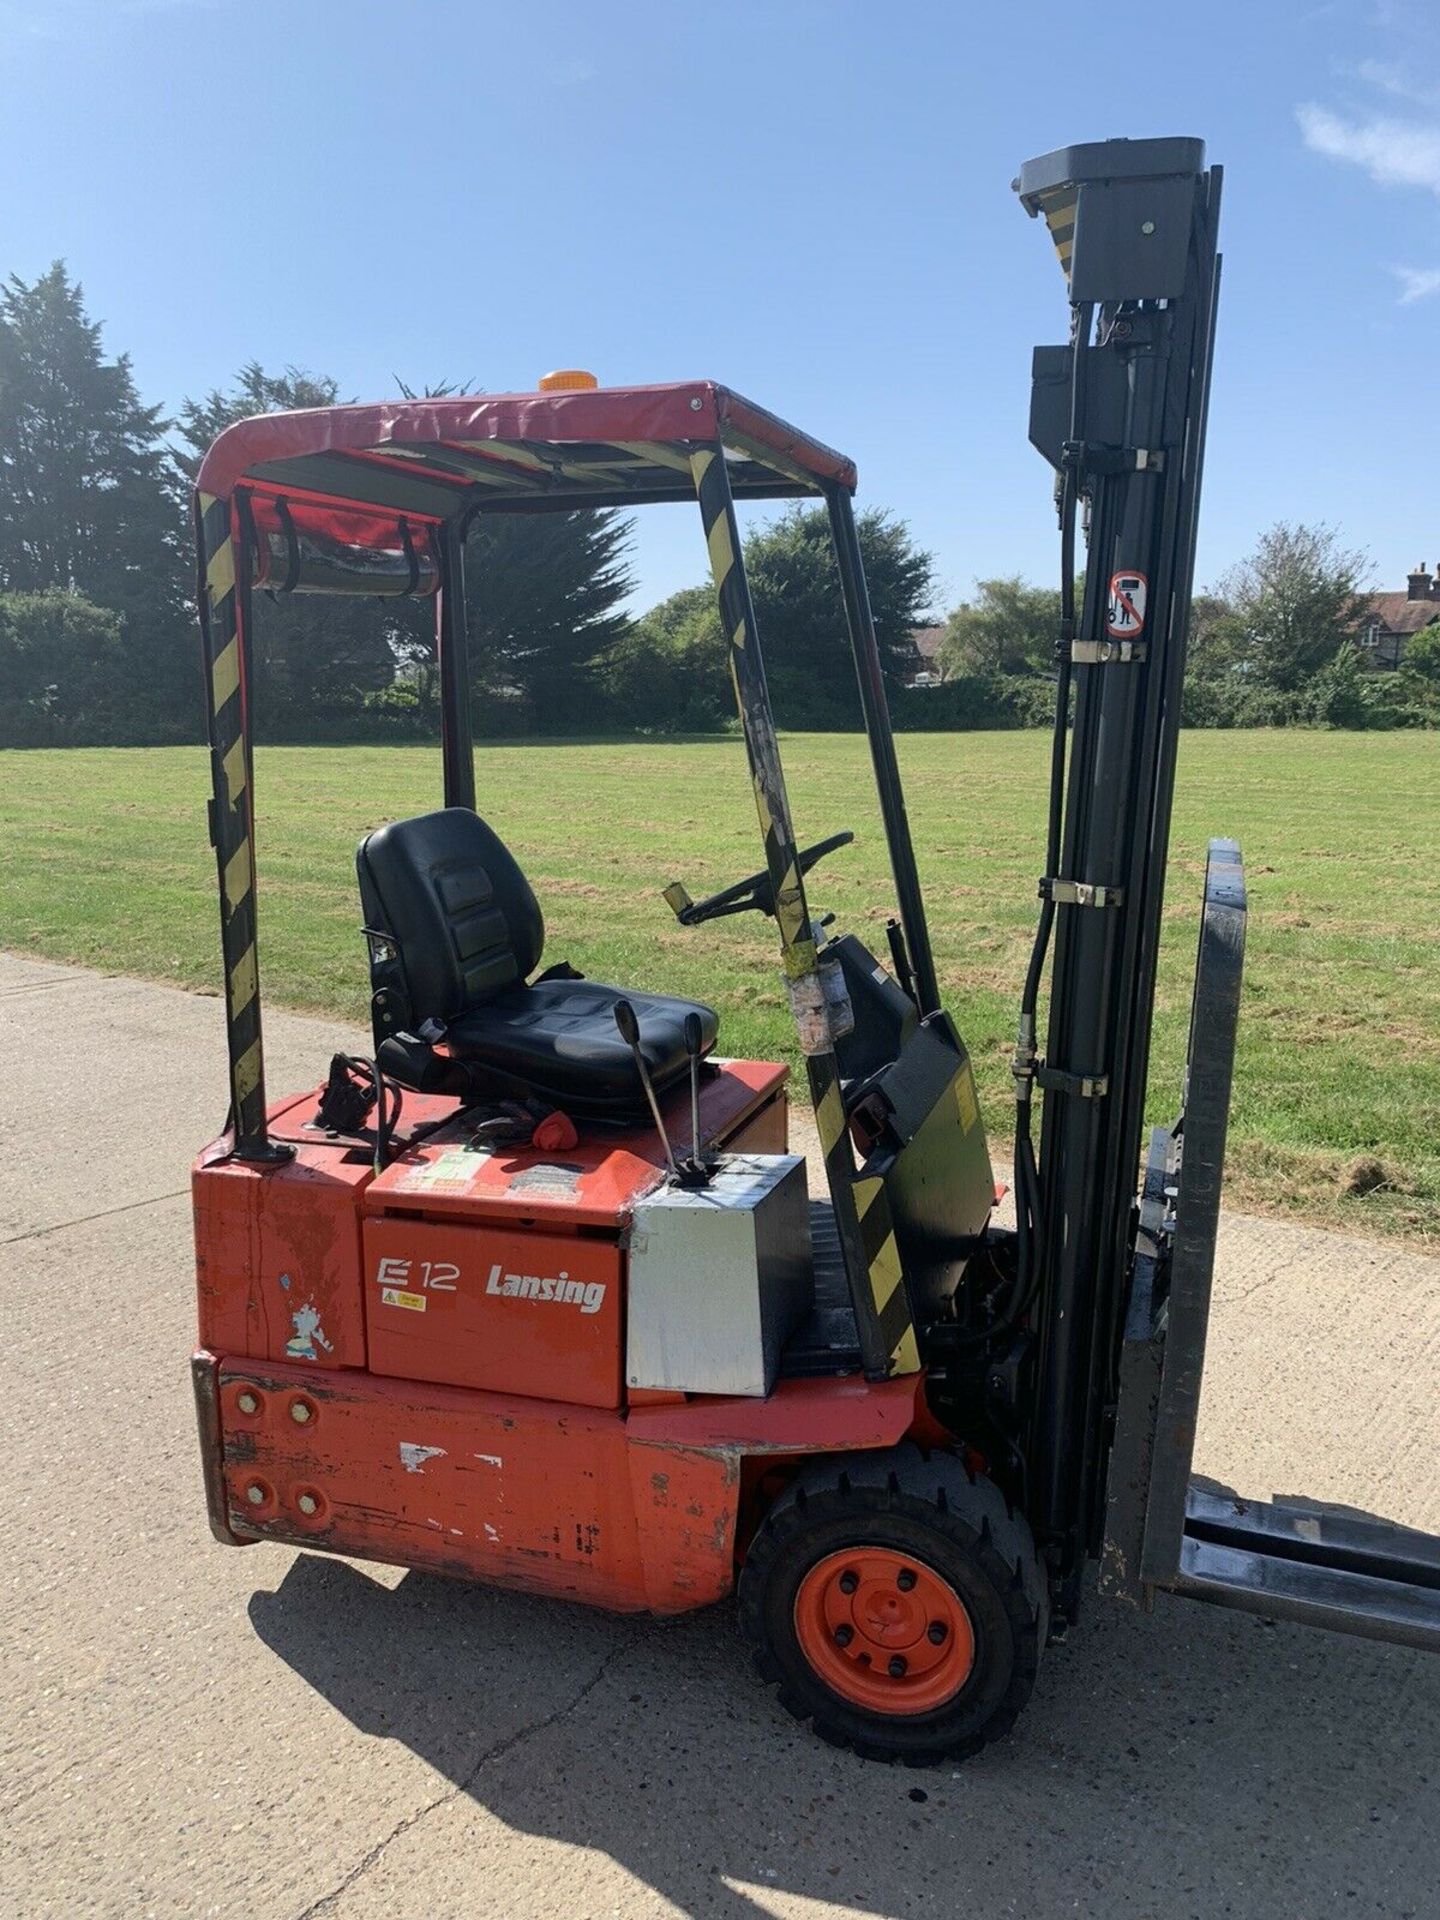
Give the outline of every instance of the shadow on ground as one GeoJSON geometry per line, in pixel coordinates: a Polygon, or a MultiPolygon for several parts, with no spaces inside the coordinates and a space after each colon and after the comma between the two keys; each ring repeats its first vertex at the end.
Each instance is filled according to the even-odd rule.
{"type": "MultiPolygon", "coordinates": [[[[312,1914],[403,1905],[409,1850],[448,1844],[478,1863],[486,1849],[463,1829],[478,1807],[516,1831],[603,1853],[685,1914],[756,1920],[789,1895],[872,1914],[1260,1915],[1433,1914],[1426,1845],[1439,1775],[1440,1665],[1414,1653],[1277,1625],[1165,1598],[1147,1618],[1095,1598],[1068,1644],[1048,1653],[1036,1696],[1014,1737],[964,1768],[918,1772],[858,1762],[794,1726],[759,1685],[741,1651],[728,1607],[666,1627],[411,1573],[391,1588],[348,1563],[305,1555],[294,1561],[277,1591],[253,1594],[249,1616],[263,1641],[361,1732],[415,1752],[449,1784],[395,1821],[364,1861],[305,1910],[312,1914]],[[515,1697],[530,1672],[574,1671],[561,1701],[514,1722],[515,1697]],[[497,1741],[486,1728],[502,1704],[511,1730],[497,1741]]],[[[553,1912],[579,1913],[557,1890],[553,1912]]]]}

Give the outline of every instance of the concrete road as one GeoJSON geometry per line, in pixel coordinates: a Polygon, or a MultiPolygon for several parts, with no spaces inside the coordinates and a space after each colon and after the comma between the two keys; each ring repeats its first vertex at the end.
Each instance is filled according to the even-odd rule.
{"type": "MultiPolygon", "coordinates": [[[[1168,1600],[1145,1619],[1096,1600],[1066,1647],[1051,1650],[1017,1735],[967,1768],[919,1774],[862,1764],[795,1729],[751,1676],[725,1608],[670,1628],[265,1546],[229,1552],[210,1542],[196,1467],[187,1365],[193,1328],[186,1165],[223,1109],[219,1002],[58,966],[0,958],[0,1240],[5,1240],[0,1381],[3,1718],[0,1722],[0,1914],[441,1920],[449,1916],[895,1916],[1435,1916],[1440,1905],[1440,1661],[1168,1600]]],[[[1338,1236],[1231,1218],[1224,1239],[1200,1468],[1253,1494],[1305,1491],[1419,1523],[1440,1523],[1440,1265],[1338,1236]]],[[[268,1024],[272,1088],[313,1084],[342,1034],[325,1022],[274,1015],[268,1024]]]]}

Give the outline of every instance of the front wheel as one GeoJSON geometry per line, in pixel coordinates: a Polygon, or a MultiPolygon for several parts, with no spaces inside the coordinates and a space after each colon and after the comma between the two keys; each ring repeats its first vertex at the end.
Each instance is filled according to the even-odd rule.
{"type": "Polygon", "coordinates": [[[920,1764],[963,1759],[1009,1731],[1032,1690],[1047,1627],[1045,1587],[1028,1526],[994,1484],[948,1455],[929,1456],[909,1445],[881,1454],[861,1454],[815,1464],[777,1501],[755,1536],[739,1582],[740,1622],[762,1677],[777,1687],[782,1704],[826,1739],[870,1757],[920,1764]]]}

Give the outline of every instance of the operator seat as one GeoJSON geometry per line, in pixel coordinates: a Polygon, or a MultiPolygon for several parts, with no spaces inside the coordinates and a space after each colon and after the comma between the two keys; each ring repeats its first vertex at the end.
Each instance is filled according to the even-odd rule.
{"type": "Polygon", "coordinates": [[[615,1026],[614,1006],[627,998],[636,1010],[642,1054],[658,1092],[688,1073],[683,1023],[692,1011],[700,1016],[705,1052],[714,1045],[719,1021],[712,1009],[686,1000],[630,991],[586,980],[562,966],[529,981],[543,950],[544,924],[536,897],[512,855],[485,821],[468,808],[450,808],[380,827],[361,843],[357,855],[359,885],[370,949],[376,1050],[380,1066],[401,1084],[425,1091],[535,1098],[579,1115],[630,1124],[648,1117],[648,1105],[632,1054],[615,1026]]]}

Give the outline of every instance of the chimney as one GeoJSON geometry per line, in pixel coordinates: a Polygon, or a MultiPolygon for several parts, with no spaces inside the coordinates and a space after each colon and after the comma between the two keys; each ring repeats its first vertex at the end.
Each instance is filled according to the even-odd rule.
{"type": "Polygon", "coordinates": [[[1423,601],[1433,598],[1431,577],[1422,561],[1409,575],[1407,581],[1407,600],[1412,601],[1423,601]]]}

